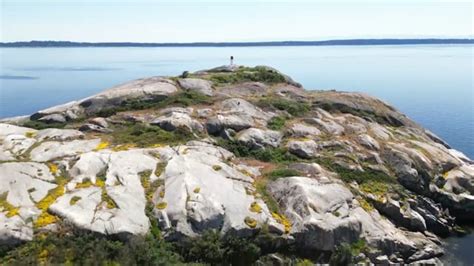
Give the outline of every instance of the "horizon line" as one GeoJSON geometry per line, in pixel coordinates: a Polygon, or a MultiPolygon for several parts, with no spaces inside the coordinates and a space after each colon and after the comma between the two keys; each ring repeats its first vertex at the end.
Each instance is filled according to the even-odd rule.
{"type": "Polygon", "coordinates": [[[474,44],[474,38],[366,38],[360,39],[336,39],[312,41],[299,41],[295,40],[277,41],[251,41],[215,42],[132,42],[128,41],[122,42],[90,42],[68,41],[46,40],[14,41],[16,42],[0,42],[0,48],[42,47],[226,47],[279,46],[318,46],[341,45],[404,45],[427,44],[474,44]]]}

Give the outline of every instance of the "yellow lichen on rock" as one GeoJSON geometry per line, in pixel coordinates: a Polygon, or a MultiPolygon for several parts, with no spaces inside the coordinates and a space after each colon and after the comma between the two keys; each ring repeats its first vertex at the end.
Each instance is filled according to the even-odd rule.
{"type": "Polygon", "coordinates": [[[255,228],[257,226],[257,222],[256,220],[252,218],[247,216],[244,220],[245,224],[251,228],[255,228]]]}
{"type": "Polygon", "coordinates": [[[285,233],[288,234],[291,230],[292,225],[291,223],[285,215],[276,213],[277,212],[273,212],[272,215],[273,218],[279,223],[283,225],[285,229],[285,233]]]}
{"type": "Polygon", "coordinates": [[[48,163],[48,167],[50,171],[53,175],[56,175],[58,172],[58,166],[56,164],[52,163],[48,163]]]}
{"type": "Polygon", "coordinates": [[[77,183],[75,187],[77,189],[86,188],[90,187],[94,185],[90,179],[84,179],[81,183],[77,183]]]}
{"type": "Polygon", "coordinates": [[[103,142],[100,142],[94,150],[95,151],[99,151],[105,149],[109,146],[109,142],[105,141],[101,141],[103,142]]]}
{"type": "Polygon", "coordinates": [[[14,208],[16,207],[12,208],[9,210],[8,211],[6,215],[6,217],[10,218],[14,216],[19,215],[20,208],[14,208]]]}
{"type": "Polygon", "coordinates": [[[260,205],[256,202],[252,202],[250,207],[250,211],[257,213],[261,213],[262,211],[262,209],[260,205]]]}
{"type": "Polygon", "coordinates": [[[101,187],[101,188],[105,187],[105,181],[99,178],[96,178],[96,180],[95,184],[97,187],[101,187]]]}
{"type": "Polygon", "coordinates": [[[58,218],[55,216],[51,214],[46,211],[44,211],[38,217],[34,224],[34,227],[37,228],[43,227],[54,223],[58,221],[58,218]]]}
{"type": "Polygon", "coordinates": [[[70,201],[70,203],[69,201],[70,205],[75,205],[80,199],[81,201],[81,197],[77,196],[73,196],[70,201]]]}
{"type": "Polygon", "coordinates": [[[34,138],[36,136],[36,132],[32,131],[27,132],[25,133],[25,137],[30,138],[34,138]]]}
{"type": "Polygon", "coordinates": [[[106,204],[107,209],[112,209],[117,208],[117,204],[115,202],[108,194],[105,188],[106,187],[102,187],[101,198],[102,202],[105,202],[106,204]]]}
{"type": "Polygon", "coordinates": [[[7,201],[6,198],[7,197],[7,193],[0,195],[0,212],[6,212],[6,217],[10,218],[16,215],[19,215],[19,208],[14,206],[7,201]]]}
{"type": "Polygon", "coordinates": [[[45,226],[56,222],[58,219],[57,217],[47,212],[50,205],[52,205],[56,200],[58,198],[63,195],[64,195],[65,191],[64,186],[65,182],[60,182],[57,187],[49,191],[47,195],[35,205],[37,208],[42,211],[42,212],[37,219],[34,224],[34,227],[37,228],[45,226]]]}
{"type": "Polygon", "coordinates": [[[198,193],[200,192],[200,187],[197,187],[192,191],[197,194],[198,193]]]}
{"type": "Polygon", "coordinates": [[[112,150],[116,152],[119,151],[125,151],[136,147],[136,144],[130,143],[126,143],[128,144],[123,144],[113,147],[112,150]]]}
{"type": "Polygon", "coordinates": [[[167,203],[165,202],[161,202],[157,204],[156,203],[156,208],[160,210],[162,210],[166,208],[167,207],[167,203]]]}

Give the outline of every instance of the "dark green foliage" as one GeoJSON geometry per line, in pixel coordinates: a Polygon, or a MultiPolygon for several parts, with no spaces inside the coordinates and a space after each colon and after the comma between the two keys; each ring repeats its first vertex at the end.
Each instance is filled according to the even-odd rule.
{"type": "Polygon", "coordinates": [[[22,126],[39,130],[49,128],[64,128],[66,125],[66,123],[48,123],[40,121],[34,120],[36,121],[30,120],[26,122],[22,125],[22,126]]]}
{"type": "Polygon", "coordinates": [[[172,132],[166,131],[157,126],[149,126],[141,124],[129,124],[127,125],[122,125],[114,129],[113,133],[111,133],[113,140],[114,144],[121,144],[130,143],[134,144],[139,147],[148,147],[155,144],[166,144],[170,145],[181,144],[186,142],[195,138],[191,133],[183,129],[179,129],[179,128],[172,132]]]}
{"type": "Polygon", "coordinates": [[[366,245],[366,241],[364,239],[360,239],[350,244],[343,243],[337,247],[335,251],[331,255],[329,263],[331,265],[348,265],[359,262],[354,260],[356,256],[361,253],[365,253],[369,250],[366,245]]]}
{"type": "Polygon", "coordinates": [[[124,242],[110,239],[100,235],[89,234],[69,235],[49,234],[43,238],[38,236],[34,240],[7,252],[0,260],[0,264],[36,265],[43,264],[60,264],[71,263],[75,265],[109,265],[113,264],[124,265],[151,265],[180,263],[181,259],[179,255],[173,251],[172,246],[163,241],[150,236],[146,237],[133,237],[124,242]]]}
{"type": "Polygon", "coordinates": [[[195,91],[185,91],[166,97],[159,97],[151,99],[143,100],[129,100],[124,102],[117,106],[111,108],[103,109],[97,112],[96,111],[96,115],[102,117],[108,117],[115,114],[119,112],[134,110],[157,109],[172,106],[176,106],[187,107],[192,105],[205,104],[212,104],[212,98],[208,96],[195,91]]]}
{"type": "Polygon", "coordinates": [[[404,123],[398,119],[392,116],[381,113],[379,113],[372,111],[353,108],[345,104],[329,102],[319,102],[315,101],[315,106],[330,112],[348,113],[366,119],[366,120],[376,122],[383,125],[390,125],[395,127],[399,127],[404,125],[404,123]]]}
{"type": "Polygon", "coordinates": [[[280,130],[280,129],[284,128],[287,118],[288,117],[282,116],[275,116],[269,120],[267,124],[267,128],[271,129],[272,130],[280,130]]]}
{"type": "Polygon", "coordinates": [[[285,168],[278,168],[267,174],[266,176],[272,180],[275,180],[279,178],[286,177],[297,176],[301,176],[301,173],[298,171],[293,169],[285,168]]]}
{"type": "Polygon", "coordinates": [[[346,243],[343,243],[339,246],[338,246],[331,256],[330,259],[329,264],[332,266],[339,266],[339,265],[343,266],[352,264],[353,260],[352,250],[351,249],[350,245],[346,243]]]}
{"type": "Polygon", "coordinates": [[[189,76],[189,72],[188,71],[185,71],[181,74],[180,78],[188,78],[189,76]]]}
{"type": "Polygon", "coordinates": [[[334,163],[330,158],[320,158],[316,160],[317,162],[330,170],[339,174],[340,178],[344,181],[348,183],[355,181],[359,184],[363,184],[367,182],[374,182],[395,183],[396,179],[382,172],[373,170],[369,168],[364,168],[364,172],[360,171],[347,169],[339,165],[334,163]]]}
{"type": "Polygon", "coordinates": [[[291,154],[284,148],[272,148],[268,147],[264,149],[253,149],[237,141],[218,139],[218,145],[232,152],[239,157],[249,157],[254,158],[261,161],[268,162],[273,162],[278,163],[298,161],[297,157],[291,154]]]}
{"type": "Polygon", "coordinates": [[[281,98],[273,97],[267,97],[260,99],[257,103],[257,105],[264,108],[267,107],[271,107],[279,110],[286,111],[290,114],[294,116],[301,116],[308,112],[310,109],[310,105],[306,102],[300,102],[293,100],[281,98]]]}
{"type": "Polygon", "coordinates": [[[245,67],[243,68],[239,68],[237,71],[228,73],[219,73],[213,74],[209,79],[216,84],[231,84],[254,81],[255,82],[262,82],[270,84],[282,83],[286,80],[284,76],[276,71],[262,67],[258,67],[252,68],[245,67]]]}
{"type": "Polygon", "coordinates": [[[203,104],[208,105],[213,103],[212,99],[211,97],[196,91],[185,91],[180,93],[170,96],[161,102],[160,103],[157,107],[158,108],[162,108],[172,106],[176,106],[187,107],[193,105],[203,104]]]}
{"type": "Polygon", "coordinates": [[[224,238],[219,235],[219,232],[213,231],[205,231],[202,236],[196,238],[190,239],[179,247],[186,262],[196,262],[209,263],[213,265],[250,265],[257,260],[260,255],[260,248],[249,240],[242,238],[230,237],[224,238]]]}

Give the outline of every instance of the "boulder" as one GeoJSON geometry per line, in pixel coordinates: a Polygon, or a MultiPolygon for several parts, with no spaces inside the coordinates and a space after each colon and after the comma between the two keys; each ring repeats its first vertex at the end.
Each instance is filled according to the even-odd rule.
{"type": "Polygon", "coordinates": [[[35,134],[35,138],[39,141],[43,141],[47,140],[54,141],[64,141],[76,139],[80,139],[84,138],[84,134],[81,132],[77,130],[69,129],[61,129],[49,128],[47,129],[40,130],[35,134]]]}
{"type": "Polygon", "coordinates": [[[185,90],[196,91],[202,94],[209,96],[213,96],[214,93],[212,88],[212,84],[210,81],[201,79],[193,78],[185,78],[183,79],[179,79],[178,82],[181,87],[185,90]]]}
{"type": "Polygon", "coordinates": [[[190,132],[203,132],[204,128],[201,123],[196,120],[191,118],[189,114],[182,112],[170,112],[166,114],[157,118],[150,123],[152,125],[157,125],[163,129],[169,131],[173,131],[179,128],[184,129],[190,132]]]}
{"type": "Polygon", "coordinates": [[[305,119],[305,122],[316,126],[323,130],[326,133],[332,135],[341,135],[344,131],[344,127],[339,124],[336,122],[331,120],[325,121],[321,119],[317,118],[308,118],[310,119],[305,119]]]}
{"type": "Polygon", "coordinates": [[[74,156],[83,153],[91,151],[97,148],[101,141],[100,139],[91,139],[89,140],[77,140],[61,142],[55,141],[46,141],[42,143],[38,146],[33,149],[30,153],[30,157],[32,161],[42,162],[46,162],[55,159],[70,156],[74,156]]]}
{"type": "Polygon", "coordinates": [[[40,121],[47,123],[64,123],[67,121],[64,115],[60,114],[48,114],[50,115],[46,115],[38,119],[40,121]]]}
{"type": "Polygon", "coordinates": [[[287,145],[288,145],[288,149],[290,153],[294,154],[302,158],[307,159],[316,157],[319,149],[319,145],[314,141],[312,140],[300,141],[294,140],[290,140],[287,145]]]}
{"type": "Polygon", "coordinates": [[[297,138],[310,137],[317,136],[321,134],[321,132],[318,128],[300,123],[295,123],[297,124],[293,124],[288,130],[288,133],[293,137],[297,138]]]}
{"type": "Polygon", "coordinates": [[[352,203],[353,197],[352,193],[341,184],[333,183],[322,183],[314,179],[303,177],[289,177],[280,179],[271,183],[268,188],[273,197],[277,200],[284,211],[285,216],[289,218],[292,224],[291,235],[295,237],[296,242],[299,248],[307,250],[332,250],[342,242],[353,242],[358,239],[362,229],[360,221],[351,216],[352,203]]]}
{"type": "Polygon", "coordinates": [[[242,173],[231,165],[225,163],[229,155],[221,153],[222,149],[206,144],[198,145],[184,145],[177,148],[177,154],[170,159],[162,175],[165,180],[164,189],[164,198],[156,197],[156,203],[162,210],[158,218],[162,221],[168,220],[171,227],[163,229],[167,238],[175,239],[187,236],[195,236],[207,230],[216,230],[224,234],[230,234],[240,236],[248,236],[267,222],[271,228],[280,228],[282,234],[284,229],[274,219],[263,201],[246,192],[252,189],[252,178],[242,173]]]}
{"type": "Polygon", "coordinates": [[[269,86],[263,83],[259,82],[245,82],[245,83],[229,85],[219,89],[219,93],[227,96],[236,97],[259,97],[267,95],[269,92],[269,86]]]}
{"type": "Polygon", "coordinates": [[[378,150],[380,149],[380,145],[379,144],[375,139],[370,136],[366,134],[362,134],[357,137],[357,142],[361,145],[369,149],[374,150],[378,150]]]}
{"type": "Polygon", "coordinates": [[[250,147],[258,149],[264,148],[266,146],[274,147],[274,148],[278,147],[281,141],[282,135],[280,132],[271,130],[265,130],[254,128],[250,128],[240,132],[237,136],[237,139],[245,144],[250,147]]]}

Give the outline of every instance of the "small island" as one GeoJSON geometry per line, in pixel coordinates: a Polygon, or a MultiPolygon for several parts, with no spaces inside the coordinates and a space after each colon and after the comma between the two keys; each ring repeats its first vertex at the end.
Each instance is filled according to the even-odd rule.
{"type": "Polygon", "coordinates": [[[249,67],[232,65],[191,73],[186,71],[179,77],[152,77],[131,81],[87,98],[42,110],[28,116],[3,119],[0,123],[0,264],[77,263],[165,264],[198,263],[246,265],[252,264],[329,263],[333,264],[370,263],[385,265],[392,263],[437,263],[444,252],[442,245],[444,237],[463,233],[462,222],[474,222],[474,162],[441,139],[383,101],[361,93],[305,90],[299,83],[275,69],[265,66],[249,67]]]}

